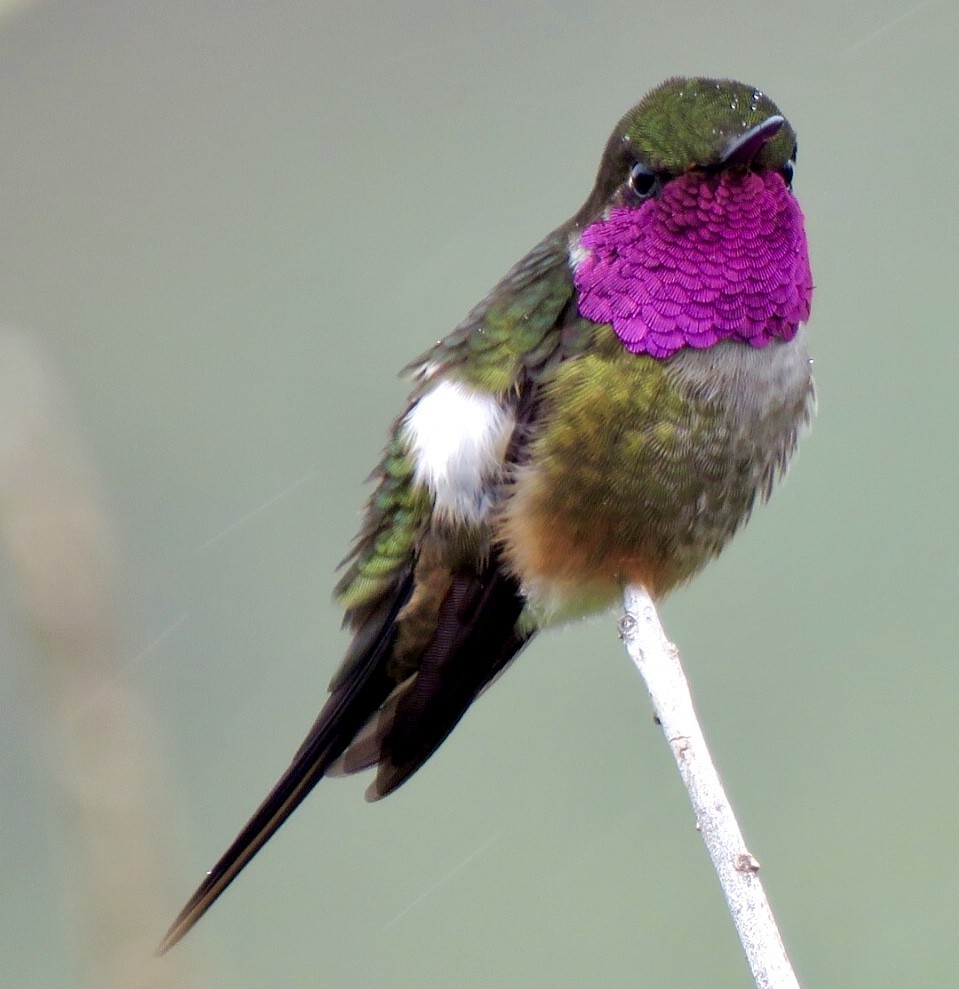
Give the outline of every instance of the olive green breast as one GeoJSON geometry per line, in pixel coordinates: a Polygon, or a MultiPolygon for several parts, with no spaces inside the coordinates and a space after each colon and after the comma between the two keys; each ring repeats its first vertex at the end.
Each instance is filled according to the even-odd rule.
{"type": "Polygon", "coordinates": [[[533,596],[601,604],[618,594],[622,583],[640,581],[658,595],[687,579],[717,553],[748,517],[757,495],[767,498],[777,477],[784,472],[803,426],[809,422],[814,399],[810,368],[802,333],[787,344],[776,340],[761,350],[729,340],[706,350],[684,349],[665,361],[627,352],[607,327],[598,328],[595,349],[564,364],[547,387],[527,464],[519,469],[506,506],[500,532],[511,564],[533,596]]]}

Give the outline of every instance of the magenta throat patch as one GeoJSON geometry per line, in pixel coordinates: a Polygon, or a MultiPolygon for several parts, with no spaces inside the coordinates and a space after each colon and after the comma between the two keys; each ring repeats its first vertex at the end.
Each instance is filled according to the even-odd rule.
{"type": "Polygon", "coordinates": [[[611,324],[628,351],[666,358],[685,346],[703,349],[725,339],[738,339],[760,348],[774,339],[790,340],[809,315],[813,288],[801,210],[779,174],[729,171],[707,176],[691,173],[668,181],[660,196],[637,206],[620,206],[584,230],[579,241],[587,254],[575,269],[574,279],[579,295],[579,313],[592,321],[611,324]]]}

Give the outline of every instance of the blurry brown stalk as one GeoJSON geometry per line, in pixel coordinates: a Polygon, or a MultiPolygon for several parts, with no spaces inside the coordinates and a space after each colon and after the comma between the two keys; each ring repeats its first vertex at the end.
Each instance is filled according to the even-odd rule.
{"type": "Polygon", "coordinates": [[[7,557],[17,609],[23,624],[23,656],[11,657],[22,666],[21,680],[32,685],[40,729],[36,735],[46,743],[68,851],[67,874],[60,877],[73,928],[65,939],[56,929],[46,935],[53,946],[65,940],[75,951],[79,984],[100,989],[172,989],[198,984],[185,976],[187,957],[156,960],[153,949],[169,915],[157,838],[169,825],[169,786],[157,758],[150,717],[142,698],[122,675],[123,658],[115,588],[115,539],[102,507],[93,470],[85,459],[64,392],[37,342],[25,333],[0,327],[0,551],[7,557]]]}

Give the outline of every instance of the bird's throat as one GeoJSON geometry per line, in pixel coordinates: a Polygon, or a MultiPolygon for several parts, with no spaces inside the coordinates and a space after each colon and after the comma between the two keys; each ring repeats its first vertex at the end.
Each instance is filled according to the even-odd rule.
{"type": "Polygon", "coordinates": [[[582,232],[574,256],[574,277],[579,296],[579,312],[592,321],[611,324],[627,350],[664,359],[684,347],[707,348],[724,339],[738,339],[760,348],[774,339],[790,340],[809,315],[813,285],[800,207],[779,174],[733,170],[715,174],[689,173],[668,181],[660,196],[638,205],[618,205],[582,232]]]}

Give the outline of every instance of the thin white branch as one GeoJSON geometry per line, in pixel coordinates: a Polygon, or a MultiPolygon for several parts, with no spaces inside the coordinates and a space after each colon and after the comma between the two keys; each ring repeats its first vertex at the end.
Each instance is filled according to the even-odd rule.
{"type": "Polygon", "coordinates": [[[706,745],[694,708],[676,647],[666,637],[651,598],[643,588],[629,586],[624,594],[626,612],[619,627],[628,652],[648,687],[657,717],[672,751],[695,813],[696,821],[714,865],[757,987],[761,989],[800,989],[758,875],[759,864],[749,852],[706,745]]]}

